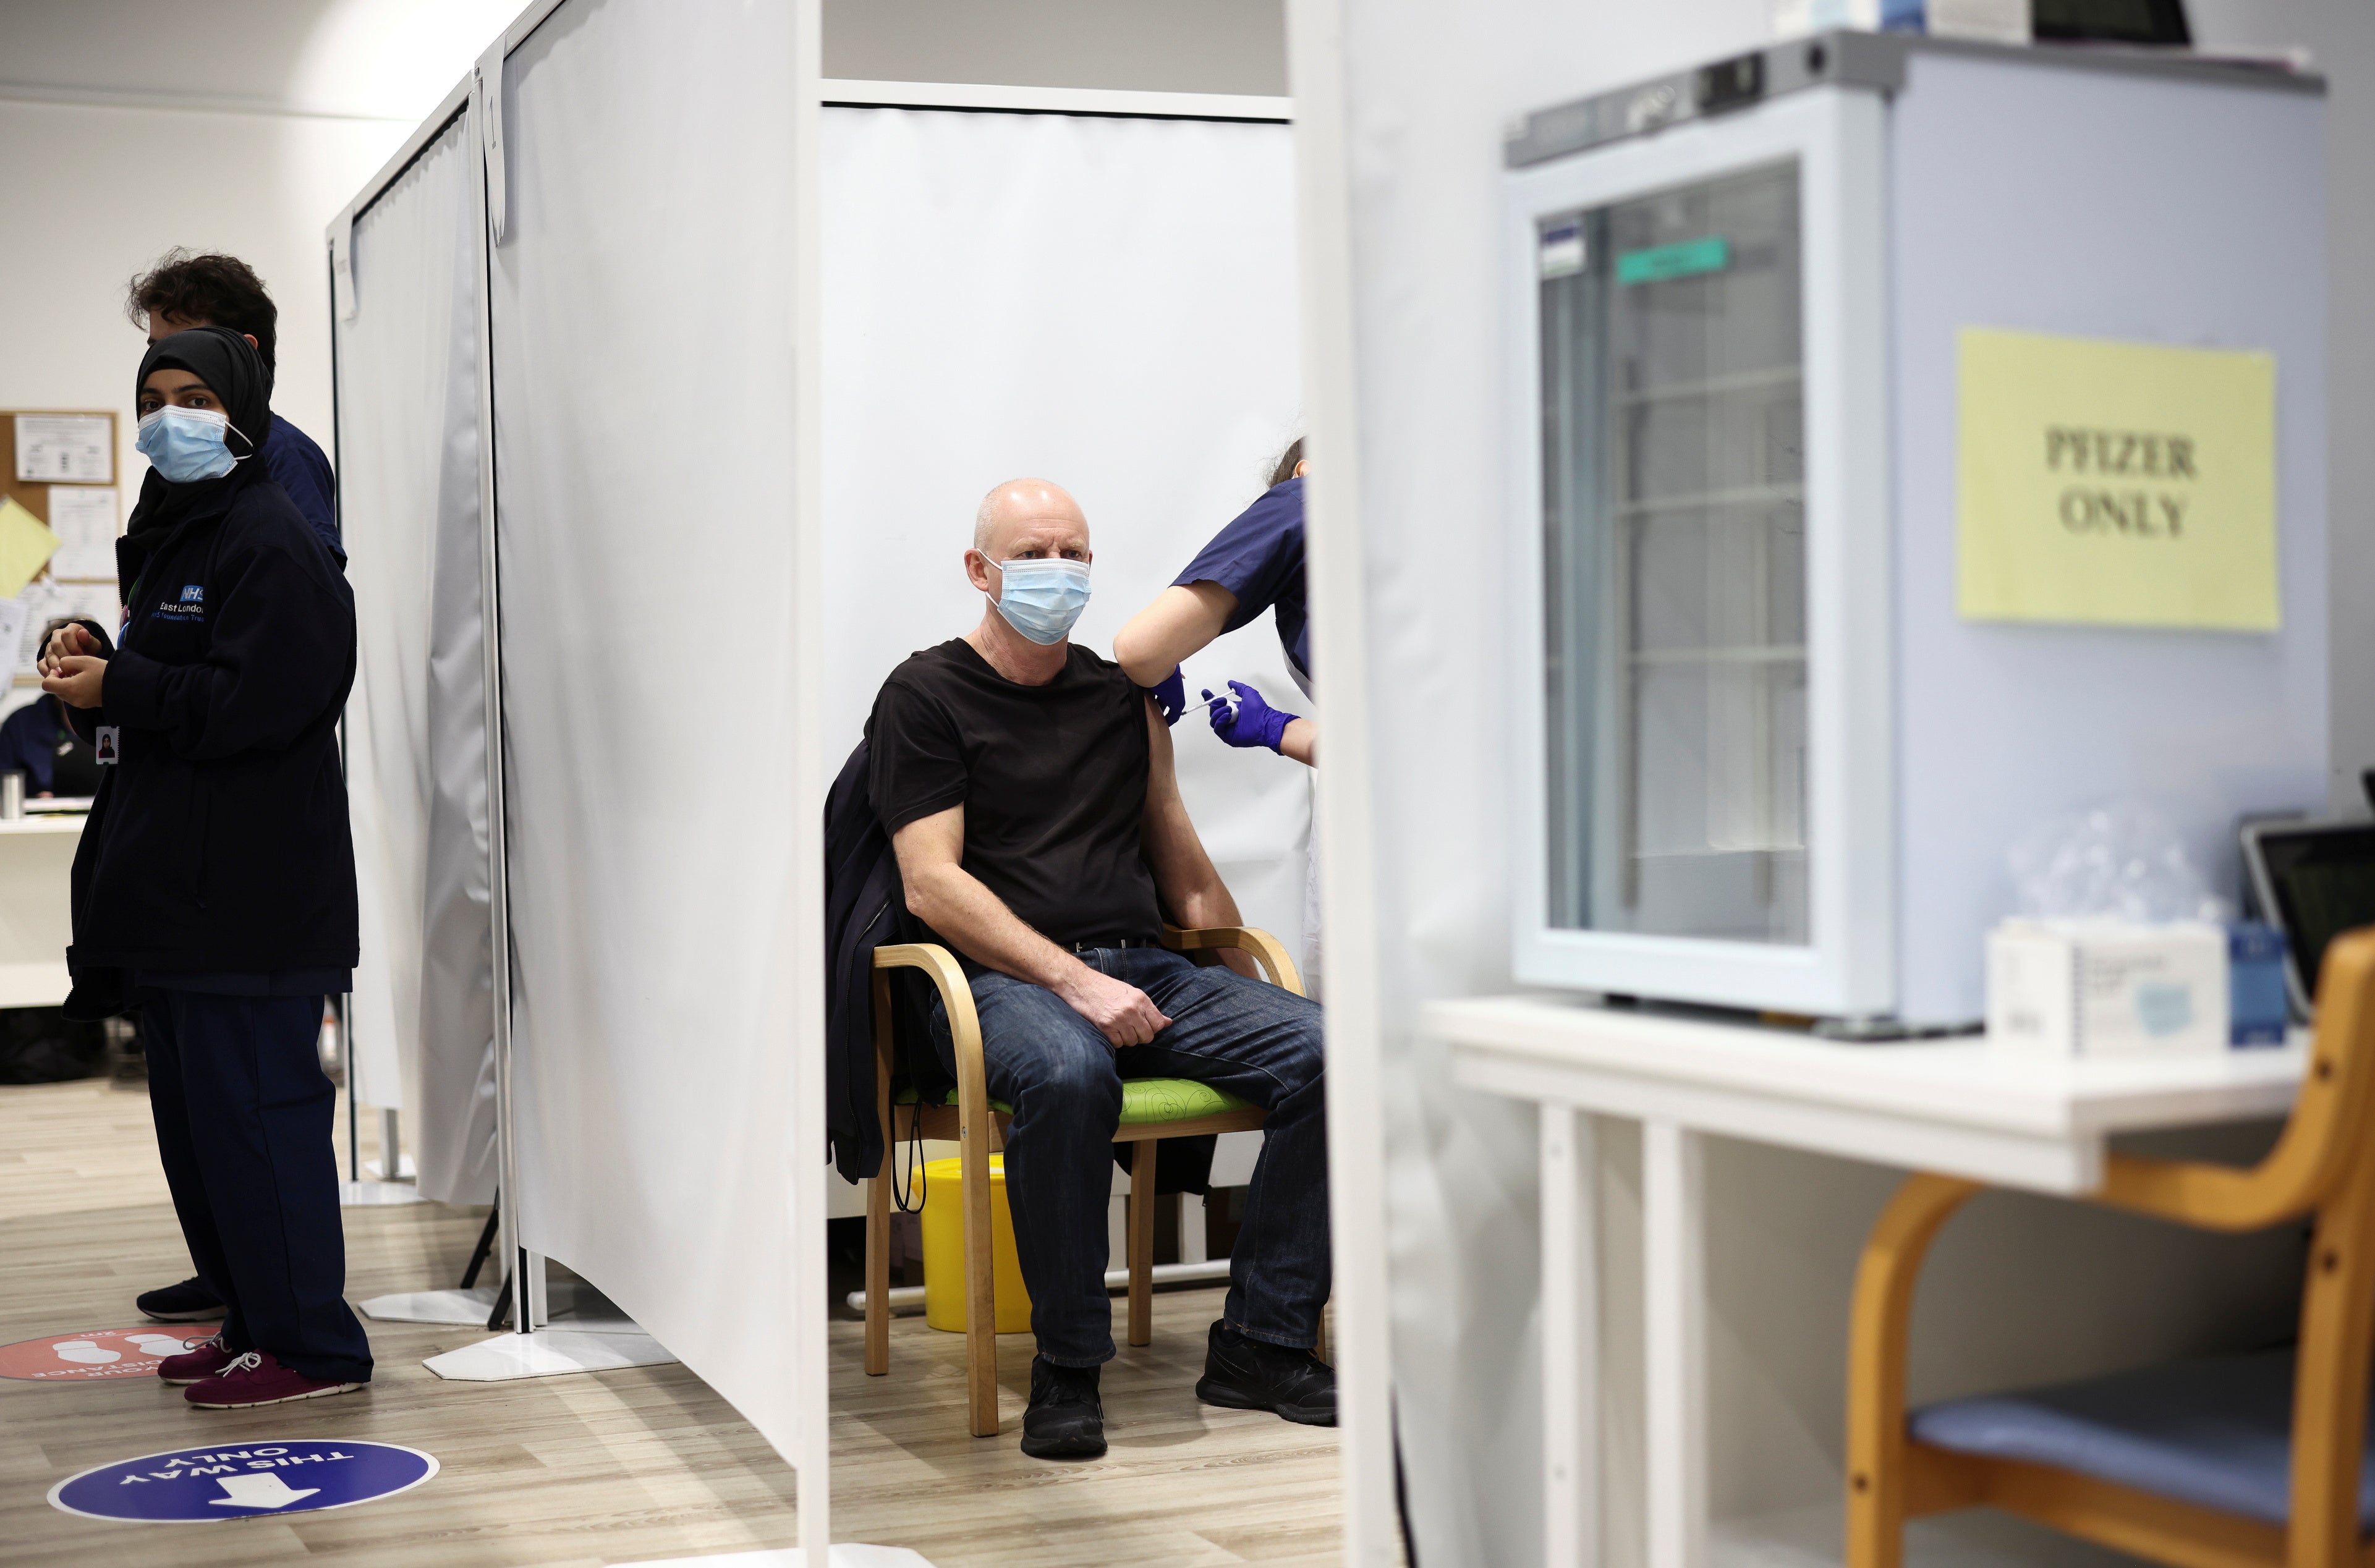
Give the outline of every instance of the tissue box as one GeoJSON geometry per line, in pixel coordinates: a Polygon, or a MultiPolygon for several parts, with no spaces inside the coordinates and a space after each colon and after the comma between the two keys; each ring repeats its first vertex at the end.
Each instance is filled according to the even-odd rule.
{"type": "Polygon", "coordinates": [[[2135,924],[2108,921],[2006,921],[1989,936],[1987,961],[1987,1019],[1990,1043],[1999,1048],[2042,1055],[2107,1057],[2223,1053],[2229,1043],[2228,939],[2225,927],[2207,923],[2135,924]]]}

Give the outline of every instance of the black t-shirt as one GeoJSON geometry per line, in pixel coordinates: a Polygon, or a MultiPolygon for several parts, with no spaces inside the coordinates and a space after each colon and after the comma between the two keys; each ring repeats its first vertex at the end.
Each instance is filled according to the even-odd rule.
{"type": "Polygon", "coordinates": [[[1017,684],[999,676],[965,640],[956,639],[912,655],[887,678],[868,723],[872,805],[887,833],[959,804],[965,809],[962,865],[1034,928],[1061,946],[1112,937],[1155,938],[1162,921],[1152,875],[1141,855],[1140,827],[1151,764],[1143,698],[1119,666],[1074,644],[1062,672],[1044,687],[1017,684]]]}

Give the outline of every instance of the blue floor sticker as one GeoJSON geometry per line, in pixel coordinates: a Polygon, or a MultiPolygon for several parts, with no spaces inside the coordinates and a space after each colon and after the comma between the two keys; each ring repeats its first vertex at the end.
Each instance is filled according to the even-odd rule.
{"type": "Polygon", "coordinates": [[[278,1440],[204,1444],[111,1463],[78,1473],[52,1488],[48,1500],[61,1510],[95,1518],[133,1522],[183,1523],[316,1511],[370,1502],[419,1486],[438,1473],[438,1460],[422,1451],[388,1444],[327,1440],[278,1440]]]}

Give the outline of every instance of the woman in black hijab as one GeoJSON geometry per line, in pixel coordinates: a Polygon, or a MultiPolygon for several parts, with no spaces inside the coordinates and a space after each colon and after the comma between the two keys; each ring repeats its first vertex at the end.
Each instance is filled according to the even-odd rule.
{"type": "Polygon", "coordinates": [[[151,347],[139,370],[140,447],[153,465],[117,555],[126,614],[118,641],[87,621],[54,633],[41,657],[42,682],[96,749],[102,776],[73,868],[72,1016],[93,1018],[140,1007],[160,1154],[194,1262],[227,1309],[221,1332],[159,1370],[201,1408],[234,1408],[348,1392],[368,1383],[372,1362],[363,1329],[343,1300],[344,1256],[332,1132],[334,1092],[315,1053],[324,996],[346,991],[358,944],[353,858],[336,728],[356,666],[353,596],[331,554],[256,458],[269,430],[270,371],[242,335],[208,326],[172,335],[151,347]]]}

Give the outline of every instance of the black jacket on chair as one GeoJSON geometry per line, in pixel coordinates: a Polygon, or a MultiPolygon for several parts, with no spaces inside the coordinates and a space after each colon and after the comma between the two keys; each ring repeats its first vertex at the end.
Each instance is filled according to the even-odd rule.
{"type": "MultiPolygon", "coordinates": [[[[884,1152],[883,1133],[874,1107],[872,964],[876,947],[933,939],[907,910],[894,851],[870,804],[868,743],[861,740],[829,789],[825,810],[827,988],[826,1061],[828,1138],[833,1162],[843,1178],[854,1181],[877,1174],[884,1152]]],[[[917,970],[901,969],[891,975],[895,1039],[901,1046],[893,1064],[893,1087],[913,1087],[922,1103],[936,1104],[955,1087],[935,1051],[910,1046],[928,1039],[933,992],[917,970]]],[[[1157,1149],[1157,1192],[1206,1191],[1216,1139],[1210,1136],[1163,1140],[1157,1149]]],[[[1128,1170],[1128,1145],[1116,1145],[1116,1161],[1128,1170]]]]}
{"type": "MultiPolygon", "coordinates": [[[[872,808],[868,781],[869,748],[861,740],[829,790],[824,817],[827,957],[826,1090],[828,1138],[835,1169],[852,1182],[877,1173],[884,1149],[882,1130],[874,1104],[872,961],[876,947],[926,939],[907,909],[894,852],[872,808]]],[[[894,1038],[904,1041],[924,1040],[929,1014],[929,994],[919,996],[916,972],[901,971],[892,975],[893,1004],[899,1015],[894,1038]]],[[[928,1080],[915,1086],[937,1101],[951,1085],[928,1049],[893,1064],[900,1079],[912,1072],[928,1080]]]]}
{"type": "Polygon", "coordinates": [[[82,1016],[117,1010],[131,971],[235,972],[351,968],[358,959],[357,886],[337,725],[357,667],[354,595],[337,561],[278,485],[260,477],[154,536],[119,540],[128,610],[122,647],[109,647],[100,709],[71,712],[78,734],[114,742],[116,764],[105,767],[72,870],[73,945],[68,951],[82,1016]]]}

